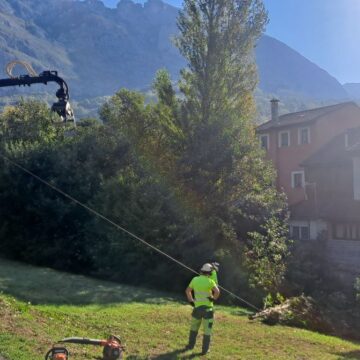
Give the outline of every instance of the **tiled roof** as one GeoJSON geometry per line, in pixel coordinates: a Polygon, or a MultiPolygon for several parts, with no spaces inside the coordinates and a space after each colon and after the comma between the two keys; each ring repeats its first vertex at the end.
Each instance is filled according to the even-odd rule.
{"type": "Polygon", "coordinates": [[[330,113],[338,110],[343,108],[347,106],[354,106],[358,108],[357,104],[353,102],[345,102],[343,103],[337,104],[323,107],[309,110],[286,114],[279,116],[278,122],[271,120],[265,123],[260,125],[257,129],[257,131],[264,131],[273,128],[279,128],[284,126],[293,125],[315,121],[320,118],[330,113]]]}

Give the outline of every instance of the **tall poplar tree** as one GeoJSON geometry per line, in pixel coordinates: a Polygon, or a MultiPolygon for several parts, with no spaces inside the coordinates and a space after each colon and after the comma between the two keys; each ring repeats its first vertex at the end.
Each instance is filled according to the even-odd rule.
{"type": "Polygon", "coordinates": [[[267,21],[267,15],[262,0],[185,0],[184,9],[180,11],[178,22],[180,33],[176,43],[181,53],[188,62],[188,68],[182,72],[182,90],[186,97],[192,116],[197,115],[199,121],[206,123],[218,118],[233,117],[235,112],[238,118],[248,114],[253,94],[257,81],[253,50],[256,42],[262,33],[267,21]]]}
{"type": "Polygon", "coordinates": [[[180,13],[178,20],[180,34],[176,40],[176,44],[188,63],[188,67],[182,71],[181,89],[185,98],[182,109],[182,119],[187,141],[183,155],[182,162],[186,178],[191,179],[191,186],[195,192],[202,194],[208,204],[212,201],[214,206],[218,208],[220,199],[227,204],[242,195],[239,186],[248,193],[248,185],[252,190],[254,183],[254,178],[258,178],[259,172],[263,174],[262,178],[269,182],[270,171],[264,171],[255,139],[254,127],[252,121],[255,112],[253,94],[257,81],[257,76],[254,52],[256,42],[262,33],[267,20],[267,15],[261,0],[185,0],[183,9],[180,13]],[[252,166],[248,163],[251,158],[252,166]]]}
{"type": "Polygon", "coordinates": [[[267,22],[267,15],[262,0],[186,0],[178,19],[180,34],[176,40],[178,48],[187,61],[188,67],[182,71],[180,88],[184,96],[181,115],[186,142],[180,162],[186,188],[194,194],[206,222],[204,227],[208,246],[213,247],[215,254],[220,254],[229,266],[227,275],[233,274],[232,283],[240,281],[243,255],[252,254],[247,260],[248,268],[252,274],[250,281],[268,291],[278,287],[285,269],[285,259],[287,252],[287,232],[283,226],[286,214],[283,198],[278,195],[273,185],[275,177],[272,167],[263,160],[255,133],[254,117],[255,111],[253,93],[257,84],[257,74],[254,53],[256,43],[262,33],[267,22]],[[267,285],[262,280],[264,272],[269,270],[274,276],[266,279],[267,285]],[[270,247],[270,242],[277,245],[270,247]]]}

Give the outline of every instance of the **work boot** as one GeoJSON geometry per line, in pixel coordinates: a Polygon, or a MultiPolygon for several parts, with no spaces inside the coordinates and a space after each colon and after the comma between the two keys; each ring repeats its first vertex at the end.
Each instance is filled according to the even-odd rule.
{"type": "Polygon", "coordinates": [[[200,354],[204,355],[208,353],[209,352],[211,337],[210,335],[204,335],[203,338],[202,349],[202,353],[200,354]]]}
{"type": "Polygon", "coordinates": [[[194,331],[190,331],[189,336],[189,341],[187,346],[186,347],[187,350],[191,350],[195,347],[197,335],[198,333],[194,331]]]}

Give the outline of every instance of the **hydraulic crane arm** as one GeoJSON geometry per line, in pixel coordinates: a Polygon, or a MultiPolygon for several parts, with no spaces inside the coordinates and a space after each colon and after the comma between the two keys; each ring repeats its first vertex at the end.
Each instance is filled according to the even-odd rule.
{"type": "Polygon", "coordinates": [[[57,71],[45,71],[35,76],[23,75],[16,77],[5,79],[0,79],[0,87],[15,86],[30,86],[34,84],[43,84],[47,85],[48,82],[55,82],[59,85],[61,89],[64,89],[64,93],[68,94],[68,87],[66,83],[63,79],[58,76],[57,71]]]}
{"type": "Polygon", "coordinates": [[[59,114],[63,121],[66,122],[71,121],[75,122],[74,115],[69,102],[69,91],[67,83],[60,77],[58,75],[57,71],[45,71],[35,76],[26,75],[22,75],[18,77],[14,77],[5,79],[0,79],[0,87],[21,86],[30,86],[34,84],[42,84],[46,85],[50,82],[54,82],[58,84],[60,88],[57,90],[56,95],[58,101],[52,105],[52,110],[59,114]]]}

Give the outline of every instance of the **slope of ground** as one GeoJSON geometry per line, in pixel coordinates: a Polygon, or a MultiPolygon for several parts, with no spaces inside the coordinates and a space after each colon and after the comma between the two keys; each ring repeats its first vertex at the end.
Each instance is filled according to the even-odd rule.
{"type": "MultiPolygon", "coordinates": [[[[40,360],[54,342],[64,337],[73,336],[100,338],[112,333],[120,335],[127,343],[127,360],[162,359],[275,359],[279,360],[302,359],[360,359],[360,344],[299,329],[277,326],[271,327],[248,321],[246,310],[239,308],[219,307],[216,314],[215,334],[211,354],[205,357],[198,356],[199,346],[193,352],[181,352],[187,337],[191,307],[168,294],[140,288],[135,288],[58,272],[48,269],[31,267],[0,259],[0,353],[9,360],[40,360]]],[[[102,353],[100,348],[68,345],[72,359],[94,359],[102,353]]]]}

